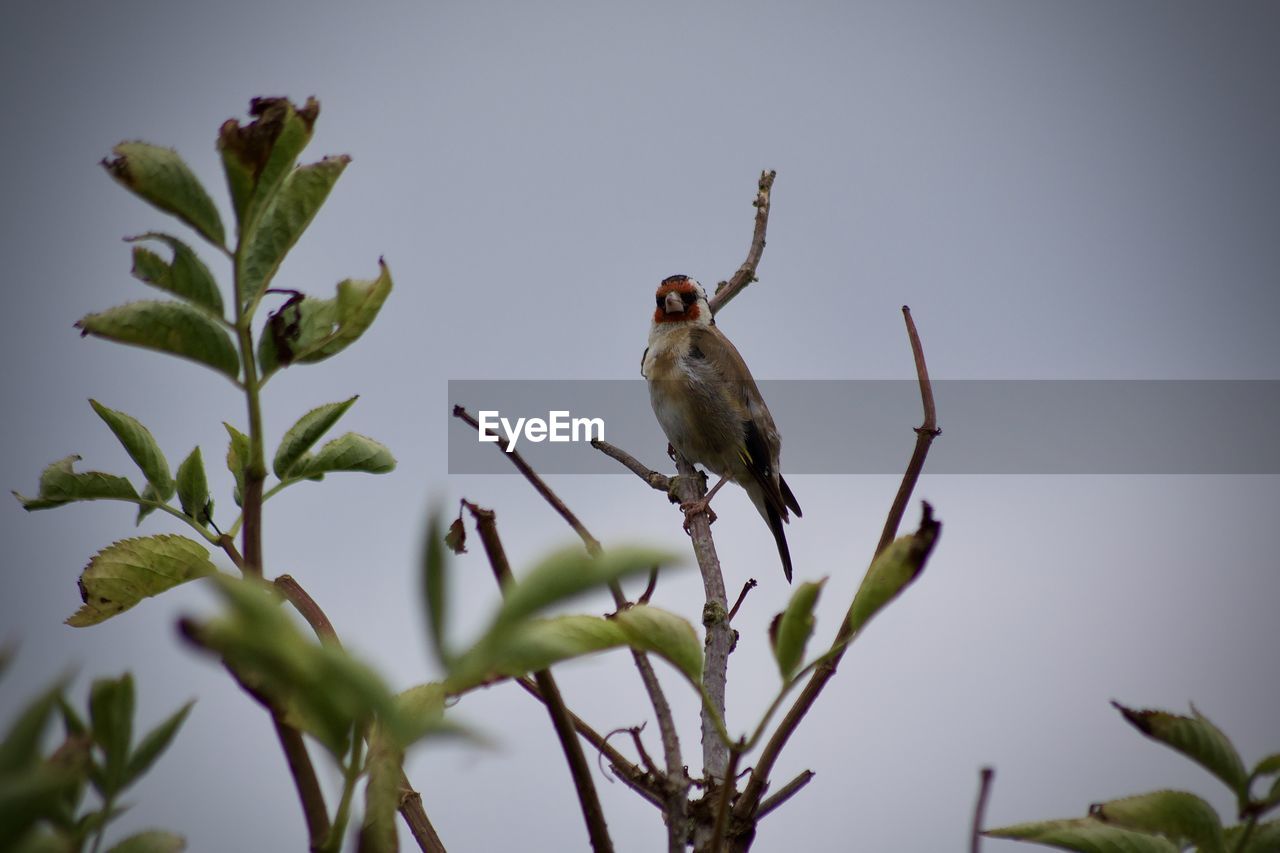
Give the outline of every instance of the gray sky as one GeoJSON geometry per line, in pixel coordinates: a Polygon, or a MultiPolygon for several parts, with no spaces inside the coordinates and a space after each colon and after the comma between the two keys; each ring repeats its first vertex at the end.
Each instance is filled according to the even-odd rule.
{"type": "MultiPolygon", "coordinates": [[[[326,609],[346,641],[400,688],[431,679],[414,578],[421,519],[427,500],[466,497],[495,508],[517,567],[570,534],[518,477],[446,475],[449,378],[635,378],[657,281],[679,271],[714,286],[743,260],[759,169],[779,170],[761,280],[720,318],[758,378],[910,378],[912,367],[897,308],[912,305],[935,376],[956,379],[1277,379],[1280,234],[1280,8],[1272,4],[954,2],[613,4],[388,3],[383,5],[18,2],[9,3],[0,51],[8,331],[3,337],[5,436],[0,482],[30,494],[45,464],[76,451],[90,468],[133,474],[128,458],[84,402],[89,396],[141,418],[175,463],[198,442],[228,509],[222,419],[244,426],[243,405],[227,381],[189,364],[76,336],[71,323],[86,312],[154,294],[130,278],[125,236],[171,225],[118,187],[95,164],[122,138],[176,146],[229,214],[213,143],[218,125],[258,95],[318,96],[323,108],[308,158],[348,152],[354,161],[276,282],[327,296],[340,278],[372,276],[383,255],[397,286],[372,334],[328,364],[288,370],[268,386],[265,420],[273,438],[313,405],[362,394],[342,425],[386,441],[400,462],[389,477],[347,476],[298,487],[268,505],[268,571],[295,573],[326,609]]],[[[925,476],[919,488],[947,526],[927,575],[861,639],[777,767],[778,782],[810,767],[815,782],[761,825],[758,849],[957,850],[963,843],[980,765],[997,766],[991,824],[1083,814],[1090,802],[1162,787],[1187,787],[1227,805],[1209,776],[1131,732],[1107,701],[1184,710],[1190,700],[1232,735],[1248,762],[1277,749],[1275,668],[1280,580],[1269,541],[1280,494],[1276,476],[925,476]]],[[[174,747],[136,792],[122,828],[163,825],[186,833],[194,850],[299,848],[303,824],[266,716],[213,665],[177,644],[174,617],[210,607],[203,590],[184,587],[95,629],[62,626],[77,605],[76,574],[97,548],[134,533],[129,509],[102,503],[28,515],[13,501],[0,510],[7,553],[0,633],[23,644],[0,698],[0,719],[57,670],[78,668],[77,696],[95,676],[135,670],[145,726],[194,695],[200,702],[174,747]]],[[[455,712],[498,740],[497,750],[428,746],[413,754],[408,769],[449,849],[586,849],[585,834],[546,715],[518,690],[500,687],[466,699],[455,712]]],[[[829,637],[873,547],[896,477],[796,476],[791,482],[806,512],[788,531],[799,579],[830,575],[818,632],[829,637]]],[[[739,489],[724,490],[715,531],[730,588],[755,575],[730,673],[730,726],[751,725],[777,685],[763,632],[786,596],[768,533],[739,489]]],[[[599,538],[686,547],[677,512],[629,475],[556,478],[553,483],[599,538]]],[[[632,669],[616,654],[562,668],[569,704],[604,731],[647,718],[632,669]]],[[[659,850],[664,834],[655,811],[616,783],[601,789],[619,850],[659,850]]],[[[456,567],[460,639],[490,613],[493,583],[476,553],[456,567]]],[[[656,602],[698,621],[700,587],[691,571],[662,582],[656,602]]],[[[697,765],[696,703],[670,678],[689,763],[697,765]]],[[[631,449],[654,466],[664,459],[657,446],[631,449]]],[[[153,516],[141,534],[172,529],[153,516]]]]}

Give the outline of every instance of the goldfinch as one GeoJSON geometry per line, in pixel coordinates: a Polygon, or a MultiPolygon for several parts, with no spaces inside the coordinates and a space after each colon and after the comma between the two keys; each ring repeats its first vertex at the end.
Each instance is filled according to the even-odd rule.
{"type": "Polygon", "coordinates": [[[774,535],[788,583],[792,578],[792,562],[783,527],[789,520],[788,509],[801,516],[799,504],[779,471],[780,437],[771,415],[748,368],[736,348],[715,325],[705,292],[699,283],[683,274],[665,278],[656,291],[656,307],[641,370],[649,386],[652,408],[673,449],[691,463],[701,464],[721,478],[702,500],[681,505],[687,517],[709,509],[709,502],[725,481],[732,480],[744,488],[774,535]]]}

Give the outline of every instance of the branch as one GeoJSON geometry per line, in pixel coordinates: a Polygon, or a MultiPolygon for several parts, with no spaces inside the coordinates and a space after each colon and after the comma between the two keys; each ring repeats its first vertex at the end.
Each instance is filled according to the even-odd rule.
{"type": "Polygon", "coordinates": [[[726,833],[729,823],[732,801],[736,785],[737,768],[746,744],[740,739],[731,750],[724,778],[719,783],[720,787],[711,837],[711,843],[707,849],[712,853],[720,853],[723,844],[727,842],[726,833]]]}
{"type": "MultiPolygon", "coordinates": [[[[683,849],[683,839],[677,844],[677,834],[684,821],[687,788],[678,782],[685,775],[679,741],[670,707],[648,657],[642,652],[631,649],[632,658],[655,712],[662,741],[670,791],[667,804],[667,818],[670,850],[683,849]]],[[[497,446],[538,492],[581,538],[589,554],[598,555],[601,550],[600,544],[577,518],[523,458],[518,451],[510,450],[507,440],[489,431],[496,439],[497,446]]],[[[630,606],[617,581],[610,581],[609,588],[616,607],[621,610],[630,606]]],[[[479,431],[479,424],[461,405],[454,405],[453,415],[479,431]]]]}
{"type": "Polygon", "coordinates": [[[971,831],[970,853],[980,853],[981,847],[981,835],[986,807],[994,775],[994,769],[990,767],[983,767],[980,772],[980,780],[978,798],[975,805],[971,831]]]}
{"type": "MultiPolygon", "coordinates": [[[[419,847],[423,853],[445,853],[445,848],[426,814],[421,796],[413,787],[401,767],[400,775],[401,794],[398,810],[419,847]]],[[[308,622],[320,640],[341,646],[341,642],[330,620],[318,604],[292,576],[286,574],[275,579],[274,585],[308,622]]],[[[234,544],[228,537],[224,537],[224,549],[229,545],[234,551],[234,544]]]]}
{"type": "Polygon", "coordinates": [[[342,645],[331,622],[320,607],[291,575],[285,574],[276,578],[273,584],[306,620],[322,642],[342,645]]]}
{"type": "MultiPolygon", "coordinates": [[[[582,719],[570,712],[570,719],[579,735],[589,742],[607,759],[617,775],[630,787],[651,803],[660,808],[664,806],[663,793],[656,788],[643,770],[625,757],[608,743],[607,737],[601,735],[582,719]]],[[[529,678],[517,678],[516,683],[530,695],[542,702],[546,701],[536,684],[529,678]]]]}
{"type": "MultiPolygon", "coordinates": [[[[497,441],[498,446],[535,489],[569,525],[582,540],[588,552],[593,556],[598,556],[601,551],[600,543],[595,539],[567,506],[550,488],[523,458],[518,452],[510,449],[507,440],[495,433],[489,432],[497,441]]],[[[479,431],[480,425],[460,404],[453,407],[453,415],[479,431]]],[[[624,598],[619,606],[626,602],[624,598]]]]}
{"type": "MultiPolygon", "coordinates": [[[[534,678],[563,750],[579,799],[591,844],[593,850],[602,853],[613,849],[603,811],[589,767],[558,686],[548,669],[534,672],[534,678]]],[[[463,504],[471,513],[499,588],[505,596],[514,581],[508,560],[496,527],[496,516],[494,511],[464,500],[463,504]]]]}
{"type": "Polygon", "coordinates": [[[744,584],[737,599],[728,614],[727,621],[732,622],[750,590],[758,586],[758,581],[753,578],[749,578],[744,584]]]}
{"type": "Polygon", "coordinates": [[[903,477],[887,518],[876,551],[876,556],[891,543],[895,537],[907,504],[921,472],[931,443],[942,432],[937,426],[934,398],[921,343],[908,306],[903,305],[902,310],[913,355],[921,393],[924,419],[921,427],[915,428],[917,442],[907,469],[903,477]]]}
{"type": "MultiPolygon", "coordinates": [[[[283,710],[275,706],[268,696],[249,684],[224,660],[223,665],[242,689],[252,697],[269,712],[296,789],[308,829],[310,850],[318,850],[327,838],[331,826],[322,790],[301,733],[286,721],[283,710]]],[[[185,640],[200,649],[217,654],[205,641],[197,624],[192,620],[184,618],[178,620],[178,631],[185,640]]]]}
{"type": "Polygon", "coordinates": [[[592,439],[591,445],[605,454],[619,462],[642,479],[653,489],[667,493],[670,489],[670,478],[645,466],[625,451],[600,439],[592,439]]]}
{"type": "Polygon", "coordinates": [[[723,281],[718,284],[714,296],[708,301],[713,316],[749,284],[757,280],[756,272],[765,246],[765,239],[769,213],[771,188],[776,175],[776,171],[762,171],[758,184],[758,190],[753,205],[756,209],[755,221],[753,235],[746,259],[733,276],[727,281],[723,281]]]}
{"type": "Polygon", "coordinates": [[[413,788],[402,768],[400,776],[401,793],[398,810],[409,829],[420,850],[424,853],[446,853],[446,849],[427,816],[422,803],[421,794],[413,788]]]}
{"type": "Polygon", "coordinates": [[[756,815],[756,820],[758,821],[783,804],[797,793],[814,778],[815,774],[812,770],[805,770],[773,794],[763,800],[760,805],[756,815]]]}
{"type": "MultiPolygon", "coordinates": [[[[758,809],[772,769],[787,742],[834,674],[849,645],[852,629],[846,615],[833,645],[836,650],[827,663],[817,668],[767,743],[734,810],[735,817],[744,821],[759,818],[758,809]]],[[[924,424],[916,429],[917,443],[888,516],[876,552],[877,556],[893,539],[900,524],[903,512],[917,481],[933,439],[941,433],[937,426],[932,390],[921,345],[908,307],[903,305],[903,313],[914,356],[924,412],[924,424]]],[[[748,837],[736,850],[746,850],[751,842],[748,837]]]]}

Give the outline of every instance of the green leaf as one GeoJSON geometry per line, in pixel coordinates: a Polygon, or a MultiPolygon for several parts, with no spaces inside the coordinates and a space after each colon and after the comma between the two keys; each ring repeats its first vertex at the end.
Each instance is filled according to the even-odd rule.
{"type": "Polygon", "coordinates": [[[786,681],[792,678],[801,665],[807,644],[813,633],[815,626],[814,610],[825,582],[825,578],[817,582],[805,582],[795,589],[785,610],[777,616],[770,630],[771,645],[782,679],[786,681]]]}
{"type": "Polygon", "coordinates": [[[423,568],[423,596],[428,625],[428,634],[433,652],[442,666],[449,668],[452,656],[446,645],[446,619],[448,614],[447,597],[448,565],[441,532],[439,512],[433,511],[429,515],[423,548],[422,564],[423,568]]]}
{"type": "Polygon", "coordinates": [[[627,636],[620,626],[602,617],[582,615],[567,615],[553,618],[527,620],[512,630],[492,636],[472,649],[459,664],[445,685],[450,694],[465,692],[495,676],[520,677],[549,668],[555,664],[596,652],[627,645],[627,636]]]}
{"type": "Polygon", "coordinates": [[[372,670],[336,644],[320,644],[302,635],[292,620],[280,609],[278,594],[261,582],[219,576],[213,585],[226,601],[226,614],[203,625],[183,628],[202,647],[220,654],[223,660],[246,686],[284,712],[286,721],[313,735],[339,760],[348,751],[355,724],[376,717],[382,730],[398,744],[406,744],[419,734],[416,721],[401,716],[395,697],[372,670]]]}
{"type": "Polygon", "coordinates": [[[621,629],[630,645],[634,648],[655,653],[673,665],[696,685],[701,682],[703,661],[702,644],[692,626],[683,618],[658,608],[645,605],[638,605],[617,613],[612,620],[621,629]]]}
{"type": "Polygon", "coordinates": [[[13,776],[0,777],[0,850],[11,850],[40,820],[57,816],[63,808],[66,796],[78,784],[75,776],[60,768],[43,765],[35,768],[30,772],[13,776]]]}
{"type": "Polygon", "coordinates": [[[249,233],[249,228],[270,201],[285,178],[294,167],[298,156],[308,143],[319,111],[319,103],[311,97],[300,110],[285,98],[256,98],[251,101],[249,112],[256,119],[245,127],[236,120],[229,118],[220,128],[217,146],[220,152],[242,238],[249,233]]]}
{"type": "Polygon", "coordinates": [[[147,771],[169,745],[177,731],[184,722],[194,704],[194,700],[188,702],[177,711],[146,734],[128,760],[125,773],[124,786],[131,784],[147,771]]]}
{"type": "Polygon", "coordinates": [[[204,546],[184,537],[170,534],[122,540],[112,544],[93,557],[82,573],[79,582],[83,606],[65,622],[72,627],[84,627],[102,622],[132,607],[145,598],[154,596],[191,579],[217,573],[204,546]]]}
{"type": "Polygon", "coordinates": [[[351,158],[344,156],[326,158],[318,162],[293,169],[285,179],[249,232],[243,236],[239,256],[239,280],[246,306],[258,298],[269,284],[287,253],[310,224],[351,158]]]}
{"type": "Polygon", "coordinates": [[[1138,831],[1165,836],[1179,845],[1194,844],[1199,853],[1220,853],[1223,849],[1223,829],[1218,815],[1208,803],[1194,794],[1178,791],[1162,790],[1146,794],[1096,804],[1090,808],[1090,815],[1109,824],[1138,831]]]}
{"type": "Polygon", "coordinates": [[[940,533],[941,524],[933,519],[931,507],[925,502],[924,514],[920,527],[915,533],[898,538],[874,559],[867,571],[846,616],[851,636],[856,635],[866,623],[916,579],[923,569],[940,533]]]}
{"type": "MultiPolygon", "coordinates": [[[[152,484],[148,483],[145,487],[141,496],[142,500],[163,503],[164,501],[156,491],[152,484]]],[[[157,508],[152,505],[139,504],[138,510],[135,521],[135,526],[139,526],[144,518],[152,513],[157,508]]]]}
{"type": "Polygon", "coordinates": [[[296,464],[311,447],[315,444],[358,399],[357,395],[344,401],[322,405],[304,414],[284,435],[273,460],[273,470],[277,477],[283,480],[287,478],[296,464]]]}
{"type": "Polygon", "coordinates": [[[986,831],[982,834],[989,837],[1028,841],[1060,849],[1090,853],[1178,853],[1178,848],[1169,840],[1106,824],[1091,818],[1044,821],[1020,824],[986,831]]]}
{"type": "Polygon", "coordinates": [[[312,478],[331,472],[352,472],[387,473],[395,468],[395,460],[388,448],[373,439],[350,432],[328,442],[315,455],[305,455],[295,463],[291,470],[291,476],[295,478],[312,478]]]}
{"type": "Polygon", "coordinates": [[[264,376],[294,362],[316,363],[338,353],[358,339],[373,322],[392,289],[392,280],[387,266],[379,259],[380,274],[376,279],[365,281],[349,279],[338,284],[336,298],[327,300],[310,297],[292,299],[270,316],[267,328],[260,340],[258,354],[264,376]]]}
{"type": "Polygon", "coordinates": [[[1239,847],[1239,840],[1245,829],[1245,825],[1241,824],[1228,828],[1225,833],[1225,842],[1227,849],[1236,853],[1275,853],[1280,850],[1280,821],[1258,822],[1250,833],[1243,847],[1239,847]]]}
{"type": "Polygon", "coordinates": [[[1259,761],[1253,772],[1254,778],[1260,778],[1267,775],[1280,774],[1280,753],[1274,753],[1259,761]]]}
{"type": "Polygon", "coordinates": [[[65,684],[60,682],[45,691],[27,704],[9,728],[0,744],[0,778],[19,773],[34,766],[40,758],[40,742],[54,711],[58,707],[65,684]]]}
{"type": "Polygon", "coordinates": [[[92,335],[114,341],[167,353],[192,360],[210,367],[235,381],[239,374],[239,357],[228,331],[202,311],[183,303],[168,301],[140,301],[126,304],[84,317],[75,324],[86,335],[92,335]]]}
{"type": "Polygon", "coordinates": [[[61,506],[74,501],[106,499],[135,500],[139,496],[126,478],[99,472],[74,472],[73,465],[82,458],[77,455],[72,455],[49,465],[42,473],[39,485],[39,495],[35,498],[28,498],[13,492],[26,510],[31,511],[61,506]]]}
{"type": "Polygon", "coordinates": [[[508,590],[491,630],[501,630],[512,626],[542,610],[631,575],[646,574],[656,565],[674,565],[681,561],[674,553],[642,547],[617,547],[606,550],[598,557],[591,557],[579,546],[570,546],[553,553],[540,562],[508,590]]]}
{"type": "Polygon", "coordinates": [[[132,250],[133,261],[132,274],[139,280],[206,308],[218,316],[222,316],[223,304],[220,291],[209,269],[187,244],[169,235],[156,232],[149,232],[138,236],[126,239],[131,242],[154,240],[165,243],[172,250],[172,259],[167,261],[145,247],[135,245],[132,250]]]}
{"type": "Polygon", "coordinates": [[[224,422],[224,426],[229,434],[229,443],[226,458],[227,467],[234,477],[235,483],[233,494],[234,501],[239,506],[243,505],[244,486],[246,471],[250,456],[250,442],[248,436],[242,433],[228,423],[224,422]]]}
{"type": "Polygon", "coordinates": [[[1187,717],[1156,710],[1142,710],[1130,709],[1113,700],[1112,705],[1133,725],[1150,738],[1171,747],[1196,762],[1224,782],[1243,803],[1248,796],[1248,777],[1242,761],[1231,742],[1226,735],[1192,706],[1192,717],[1187,717]]]}
{"type": "Polygon", "coordinates": [[[201,524],[207,524],[210,520],[211,506],[207,478],[199,446],[196,446],[179,466],[176,479],[176,488],[183,512],[201,524]]]}
{"type": "Polygon", "coordinates": [[[141,470],[152,488],[152,499],[162,502],[166,501],[174,494],[174,482],[171,477],[167,461],[150,431],[132,416],[106,407],[90,398],[90,405],[116,436],[130,457],[141,470]]]}
{"type": "Polygon", "coordinates": [[[148,830],[133,835],[121,841],[109,849],[106,853],[179,853],[186,849],[186,843],[183,837],[170,832],[158,830],[148,830]]]}
{"type": "Polygon", "coordinates": [[[135,705],[135,693],[132,677],[128,672],[117,679],[99,679],[94,681],[91,687],[89,700],[91,729],[93,740],[102,750],[105,757],[102,796],[109,799],[124,787],[126,767],[132,740],[132,723],[135,705]]]}
{"type": "Polygon", "coordinates": [[[157,208],[178,218],[217,246],[225,246],[225,233],[216,208],[204,188],[176,151],[140,142],[123,142],[113,148],[115,159],[103,159],[102,165],[114,179],[157,208]]]}

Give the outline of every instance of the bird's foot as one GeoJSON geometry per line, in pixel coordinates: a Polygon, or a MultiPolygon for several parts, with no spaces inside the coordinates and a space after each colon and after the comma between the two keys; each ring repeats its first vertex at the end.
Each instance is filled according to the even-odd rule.
{"type": "Polygon", "coordinates": [[[693,517],[701,513],[705,512],[708,519],[708,525],[713,524],[717,519],[717,515],[710,506],[709,497],[698,500],[686,502],[680,504],[680,508],[684,514],[685,518],[683,526],[686,533],[689,533],[693,517]]]}

